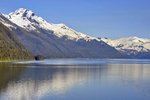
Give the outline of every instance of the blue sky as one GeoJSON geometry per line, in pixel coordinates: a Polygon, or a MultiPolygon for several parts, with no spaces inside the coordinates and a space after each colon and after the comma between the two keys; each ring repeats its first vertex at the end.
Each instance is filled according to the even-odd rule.
{"type": "Polygon", "coordinates": [[[42,17],[48,21],[54,23],[63,23],[76,30],[93,36],[102,37],[117,38],[122,37],[135,36],[147,38],[150,38],[150,0],[23,0],[1,0],[0,7],[0,12],[4,13],[8,13],[13,11],[19,8],[24,8],[29,9],[36,13],[37,15],[42,17]]]}

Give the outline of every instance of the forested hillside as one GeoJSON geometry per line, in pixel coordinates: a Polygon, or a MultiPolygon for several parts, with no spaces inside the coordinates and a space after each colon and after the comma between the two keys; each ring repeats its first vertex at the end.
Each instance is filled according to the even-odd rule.
{"type": "Polygon", "coordinates": [[[6,59],[6,61],[11,60],[28,59],[32,59],[32,57],[30,53],[19,43],[19,41],[15,36],[9,29],[10,28],[5,27],[1,22],[0,24],[0,59],[1,61],[5,61],[6,59]]]}

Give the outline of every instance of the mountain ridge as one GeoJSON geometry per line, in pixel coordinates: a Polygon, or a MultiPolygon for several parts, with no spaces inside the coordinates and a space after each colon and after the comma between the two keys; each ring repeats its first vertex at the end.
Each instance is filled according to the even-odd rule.
{"type": "Polygon", "coordinates": [[[20,8],[14,12],[12,12],[9,14],[4,16],[6,17],[11,21],[18,25],[19,26],[28,30],[28,31],[32,31],[36,30],[36,27],[39,27],[45,29],[45,30],[54,31],[57,36],[60,37],[64,36],[65,35],[70,36],[70,38],[75,39],[84,38],[88,38],[90,37],[90,39],[98,39],[94,37],[91,37],[91,36],[81,33],[82,32],[78,32],[70,28],[64,24],[63,23],[59,24],[55,24],[47,22],[47,21],[42,18],[37,16],[35,13],[30,10],[28,10],[24,8],[20,8]],[[62,34],[59,34],[60,33],[62,34]],[[70,34],[67,34],[68,33],[70,34]]]}

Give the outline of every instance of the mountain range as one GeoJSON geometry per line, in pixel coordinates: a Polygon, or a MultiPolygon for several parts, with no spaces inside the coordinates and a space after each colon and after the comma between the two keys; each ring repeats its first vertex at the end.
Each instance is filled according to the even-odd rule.
{"type": "Polygon", "coordinates": [[[127,57],[130,58],[150,58],[150,39],[146,39],[137,37],[133,36],[135,37],[122,38],[114,40],[112,40],[108,38],[101,38],[101,40],[102,40],[106,43],[115,48],[121,53],[127,57]]]}
{"type": "MultiPolygon", "coordinates": [[[[150,40],[148,39],[144,39],[136,37],[132,37],[119,39],[117,40],[113,40],[106,38],[99,38],[90,36],[80,32],[78,32],[70,28],[64,24],[56,24],[50,23],[38,16],[33,12],[31,10],[23,9],[25,8],[21,8],[9,14],[1,14],[0,17],[0,21],[3,26],[7,28],[10,32],[19,42],[21,46],[22,47],[32,55],[35,56],[39,55],[45,58],[150,58],[150,40]]],[[[5,32],[2,34],[1,35],[5,34],[5,32]]]]}

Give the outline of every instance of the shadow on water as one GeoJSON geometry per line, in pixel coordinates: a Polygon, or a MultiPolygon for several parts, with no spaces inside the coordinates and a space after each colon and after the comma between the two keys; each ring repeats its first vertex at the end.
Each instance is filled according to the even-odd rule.
{"type": "MultiPolygon", "coordinates": [[[[33,66],[14,64],[10,64],[4,63],[0,65],[0,100],[61,100],[67,100],[65,99],[74,100],[90,100],[94,98],[97,100],[103,99],[104,100],[113,100],[111,99],[118,100],[122,98],[120,97],[126,96],[128,100],[132,100],[134,99],[138,100],[142,99],[145,100],[148,98],[147,97],[142,95],[142,92],[148,93],[150,86],[147,84],[150,84],[150,69],[149,65],[143,64],[116,64],[93,66],[89,65],[85,66],[37,66],[39,67],[32,65],[33,66]],[[138,95],[136,94],[137,90],[140,91],[141,94],[138,95]],[[113,92],[115,90],[116,94],[113,92]],[[109,96],[111,98],[108,98],[108,94],[109,96]],[[133,90],[130,89],[132,88],[133,90]]],[[[149,97],[150,95],[147,96],[149,97]]]]}

